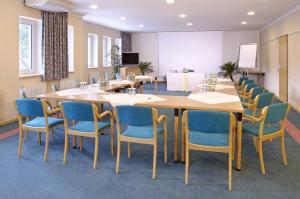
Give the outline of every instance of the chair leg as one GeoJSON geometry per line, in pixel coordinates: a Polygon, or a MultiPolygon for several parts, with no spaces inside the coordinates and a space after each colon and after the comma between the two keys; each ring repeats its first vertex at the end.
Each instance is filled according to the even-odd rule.
{"type": "Polygon", "coordinates": [[[186,151],[186,155],[185,168],[185,185],[188,185],[189,181],[189,171],[190,157],[189,152],[188,143],[186,143],[186,148],[185,146],[186,151]]]}
{"type": "Polygon", "coordinates": [[[95,170],[97,165],[98,155],[98,150],[99,140],[99,136],[98,134],[95,138],[95,147],[94,158],[93,169],[95,170]]]}
{"type": "Polygon", "coordinates": [[[80,151],[84,150],[83,149],[83,137],[81,135],[79,138],[80,151]]]}
{"type": "Polygon", "coordinates": [[[24,142],[27,138],[27,132],[28,134],[27,130],[24,130],[24,135],[23,140],[24,142]]]}
{"type": "Polygon", "coordinates": [[[44,155],[44,161],[48,161],[48,155],[49,141],[49,130],[47,130],[46,133],[45,150],[44,155]]]}
{"type": "Polygon", "coordinates": [[[286,167],[288,163],[287,164],[287,160],[285,148],[284,135],[282,135],[281,137],[280,144],[281,142],[281,147],[282,157],[283,163],[286,167]]]}
{"type": "Polygon", "coordinates": [[[166,164],[168,159],[167,154],[167,129],[165,126],[164,133],[164,161],[166,164]]]}
{"type": "Polygon", "coordinates": [[[38,132],[38,144],[41,145],[41,132],[38,132]]]}
{"type": "Polygon", "coordinates": [[[23,133],[21,128],[19,128],[19,139],[18,154],[18,158],[22,157],[21,156],[22,149],[23,137],[23,133]]]}
{"type": "Polygon", "coordinates": [[[229,176],[228,175],[229,179],[228,184],[229,182],[228,187],[230,188],[228,188],[230,192],[232,189],[232,153],[230,149],[229,154],[228,164],[229,174],[228,172],[229,176]]]}
{"type": "Polygon", "coordinates": [[[132,143],[128,142],[128,158],[131,159],[131,144],[132,143]]]}
{"type": "Polygon", "coordinates": [[[69,146],[68,148],[68,144],[69,145],[68,135],[69,134],[65,133],[65,139],[64,154],[63,163],[66,164],[67,158],[67,154],[69,146]]]}
{"type": "Polygon", "coordinates": [[[116,173],[119,174],[120,170],[120,158],[121,146],[121,142],[118,137],[117,150],[117,154],[116,169],[116,173]]]}
{"type": "Polygon", "coordinates": [[[253,135],[252,140],[253,138],[253,142],[255,149],[255,151],[258,152],[258,144],[257,137],[254,137],[253,135]]]}
{"type": "Polygon", "coordinates": [[[182,124],[181,136],[182,134],[181,145],[181,161],[184,162],[185,160],[185,140],[186,142],[185,134],[185,130],[182,124]]]}
{"type": "Polygon", "coordinates": [[[76,137],[77,136],[73,135],[72,140],[72,147],[75,148],[76,148],[76,137]]]}
{"type": "Polygon", "coordinates": [[[157,153],[157,143],[154,143],[153,150],[153,169],[152,178],[153,180],[156,179],[156,167],[157,153]]]}
{"type": "Polygon", "coordinates": [[[263,157],[262,145],[262,141],[259,140],[258,143],[259,159],[260,162],[261,172],[264,176],[265,174],[265,169],[263,157]]]}
{"type": "Polygon", "coordinates": [[[114,155],[114,128],[111,124],[111,130],[110,128],[111,134],[111,155],[114,155]]]}

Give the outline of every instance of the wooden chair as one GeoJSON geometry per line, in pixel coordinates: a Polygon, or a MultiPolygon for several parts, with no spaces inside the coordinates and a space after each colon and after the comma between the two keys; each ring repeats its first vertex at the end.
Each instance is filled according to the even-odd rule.
{"type": "Polygon", "coordinates": [[[240,97],[242,101],[242,102],[251,103],[253,102],[257,95],[262,94],[264,92],[264,88],[262,87],[254,87],[253,89],[252,87],[248,95],[247,96],[243,96],[241,95],[240,97]]]}
{"type": "Polygon", "coordinates": [[[20,87],[19,92],[21,98],[29,98],[37,96],[37,95],[46,94],[46,83],[44,82],[42,82],[40,83],[28,85],[24,85],[20,87]]]}
{"type": "Polygon", "coordinates": [[[220,112],[213,112],[198,110],[188,110],[183,113],[183,123],[182,123],[185,135],[186,141],[186,149],[185,176],[185,184],[187,185],[189,182],[189,178],[190,150],[194,150],[225,153],[229,154],[228,158],[229,180],[229,191],[233,190],[232,189],[232,171],[233,149],[234,130],[235,118],[232,113],[220,112]]]}
{"type": "Polygon", "coordinates": [[[250,92],[251,89],[257,87],[257,84],[255,83],[248,83],[250,84],[246,84],[244,88],[241,92],[238,93],[241,99],[242,98],[249,98],[250,92]]]}
{"type": "Polygon", "coordinates": [[[74,88],[79,87],[79,81],[75,79],[64,79],[60,81],[59,89],[62,90],[64,90],[74,88]]]}
{"type": "Polygon", "coordinates": [[[242,78],[241,76],[237,82],[235,82],[235,87],[236,85],[237,90],[241,90],[243,82],[245,81],[243,80],[248,80],[248,77],[246,76],[242,76],[242,78]]]}
{"type": "Polygon", "coordinates": [[[42,132],[46,133],[45,149],[44,156],[44,161],[48,161],[48,156],[49,138],[50,130],[54,131],[53,129],[58,125],[63,124],[63,119],[55,118],[50,116],[59,111],[59,108],[51,110],[49,109],[49,105],[46,101],[42,101],[34,99],[30,99],[17,99],[15,102],[15,106],[18,113],[19,127],[19,140],[18,157],[21,157],[23,138],[23,131],[27,132],[28,131],[38,132],[38,143],[41,144],[41,134],[42,132]],[[25,123],[23,123],[23,117],[27,118],[25,123]]]}
{"type": "Polygon", "coordinates": [[[254,143],[256,150],[259,154],[259,158],[261,170],[261,174],[265,175],[265,167],[263,157],[263,151],[262,146],[264,141],[271,141],[275,138],[280,138],[282,158],[284,166],[287,166],[287,161],[284,140],[284,135],[285,123],[289,110],[289,103],[280,103],[278,104],[274,104],[264,108],[261,115],[258,117],[247,116],[248,119],[253,121],[253,123],[243,123],[243,133],[246,133],[253,137],[254,143]]]}
{"type": "Polygon", "coordinates": [[[68,140],[69,135],[78,136],[81,138],[79,140],[81,152],[83,148],[83,142],[82,137],[90,137],[95,139],[95,147],[94,158],[93,169],[96,169],[98,157],[98,150],[100,130],[102,132],[105,128],[110,127],[111,137],[111,153],[113,156],[114,150],[114,122],[112,114],[110,111],[106,111],[100,114],[99,115],[97,105],[83,102],[62,102],[62,109],[64,114],[65,136],[65,141],[64,156],[63,163],[66,164],[67,158],[67,154],[69,146],[69,138],[68,140]],[[110,122],[99,122],[98,119],[102,119],[107,116],[110,116],[110,122]],[[69,125],[69,121],[73,121],[71,125],[69,125]]]}
{"type": "MultiPolygon", "coordinates": [[[[273,100],[274,94],[272,93],[263,93],[261,94],[256,96],[255,100],[251,103],[247,103],[243,102],[242,103],[245,109],[244,115],[248,116],[247,115],[255,117],[260,116],[262,109],[267,106],[271,105],[273,100]]],[[[246,117],[245,119],[247,119],[246,117]]]]}
{"type": "Polygon", "coordinates": [[[156,170],[157,148],[157,135],[163,133],[164,137],[164,162],[167,163],[167,125],[166,116],[162,115],[158,117],[158,113],[157,109],[153,108],[146,107],[128,106],[118,106],[113,109],[116,115],[118,138],[116,170],[117,175],[120,170],[120,160],[121,146],[121,142],[128,142],[128,158],[131,158],[131,143],[145,144],[149,145],[153,145],[153,166],[152,179],[156,179],[156,170]],[[121,125],[125,125],[127,126],[125,131],[121,132],[121,125]],[[158,127],[158,124],[163,122],[163,128],[158,127]]]}
{"type": "Polygon", "coordinates": [[[90,84],[95,84],[99,81],[100,77],[99,71],[98,70],[96,71],[90,72],[89,74],[89,78],[90,84]]]}

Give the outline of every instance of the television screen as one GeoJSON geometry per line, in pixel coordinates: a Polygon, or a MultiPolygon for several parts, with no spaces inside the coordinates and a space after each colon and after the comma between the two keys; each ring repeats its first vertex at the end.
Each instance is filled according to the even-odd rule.
{"type": "Polygon", "coordinates": [[[137,53],[122,53],[122,64],[125,65],[139,64],[139,54],[137,53]]]}

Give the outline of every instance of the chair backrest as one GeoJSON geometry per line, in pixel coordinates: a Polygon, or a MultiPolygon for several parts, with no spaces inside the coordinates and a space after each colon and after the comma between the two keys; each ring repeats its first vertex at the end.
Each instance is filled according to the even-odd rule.
{"type": "Polygon", "coordinates": [[[17,109],[19,115],[27,117],[44,117],[45,114],[44,113],[42,103],[40,100],[34,99],[24,98],[26,99],[18,99],[15,101],[16,105],[16,109],[17,109]]]}
{"type": "Polygon", "coordinates": [[[243,76],[241,77],[240,77],[239,82],[240,86],[244,80],[248,80],[248,77],[244,76],[243,76]]]}
{"type": "Polygon", "coordinates": [[[288,103],[280,103],[276,104],[273,104],[269,106],[268,107],[268,111],[265,119],[265,123],[277,123],[285,119],[288,111],[289,107],[288,103]]]}
{"type": "Polygon", "coordinates": [[[224,112],[215,112],[200,110],[189,110],[188,112],[187,110],[188,118],[188,129],[191,131],[199,131],[205,133],[224,133],[229,134],[230,130],[230,113],[224,112]]]}
{"type": "Polygon", "coordinates": [[[263,93],[259,95],[260,97],[257,105],[258,106],[256,107],[261,109],[267,106],[271,105],[273,98],[274,94],[273,96],[273,93],[263,93]]]}
{"type": "Polygon", "coordinates": [[[132,106],[126,105],[122,105],[120,106],[116,106],[116,109],[118,120],[120,124],[136,126],[152,126],[153,124],[153,119],[152,108],[148,107],[132,106]]]}
{"type": "Polygon", "coordinates": [[[60,90],[62,90],[74,88],[79,87],[79,81],[75,79],[64,79],[60,81],[60,87],[59,85],[60,90]]]}
{"type": "Polygon", "coordinates": [[[257,84],[255,83],[250,83],[246,85],[246,92],[250,92],[251,89],[257,87],[257,84]]]}
{"type": "Polygon", "coordinates": [[[93,71],[95,72],[90,72],[89,76],[90,84],[94,84],[98,82],[99,78],[100,78],[99,71],[93,71]]]}
{"type": "Polygon", "coordinates": [[[264,92],[264,88],[262,87],[256,87],[254,88],[253,89],[253,90],[251,98],[253,100],[257,97],[255,96],[262,94],[264,92]]]}
{"type": "Polygon", "coordinates": [[[84,102],[78,102],[68,101],[64,101],[62,104],[64,115],[67,120],[84,121],[94,121],[97,119],[94,117],[94,113],[92,104],[84,102]]]}
{"type": "Polygon", "coordinates": [[[52,92],[56,92],[59,91],[57,84],[52,84],[51,86],[52,92]]]}
{"type": "Polygon", "coordinates": [[[44,82],[40,82],[42,83],[38,83],[30,85],[25,85],[21,86],[19,91],[20,93],[20,97],[24,98],[28,98],[38,96],[36,95],[46,94],[46,83],[44,82]]]}

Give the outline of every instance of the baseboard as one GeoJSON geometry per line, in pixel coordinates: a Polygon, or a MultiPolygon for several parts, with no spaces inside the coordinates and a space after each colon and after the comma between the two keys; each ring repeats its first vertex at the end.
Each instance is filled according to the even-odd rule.
{"type": "Polygon", "coordinates": [[[0,126],[3,126],[14,122],[18,121],[18,118],[11,118],[13,119],[4,120],[0,121],[0,126]]]}

